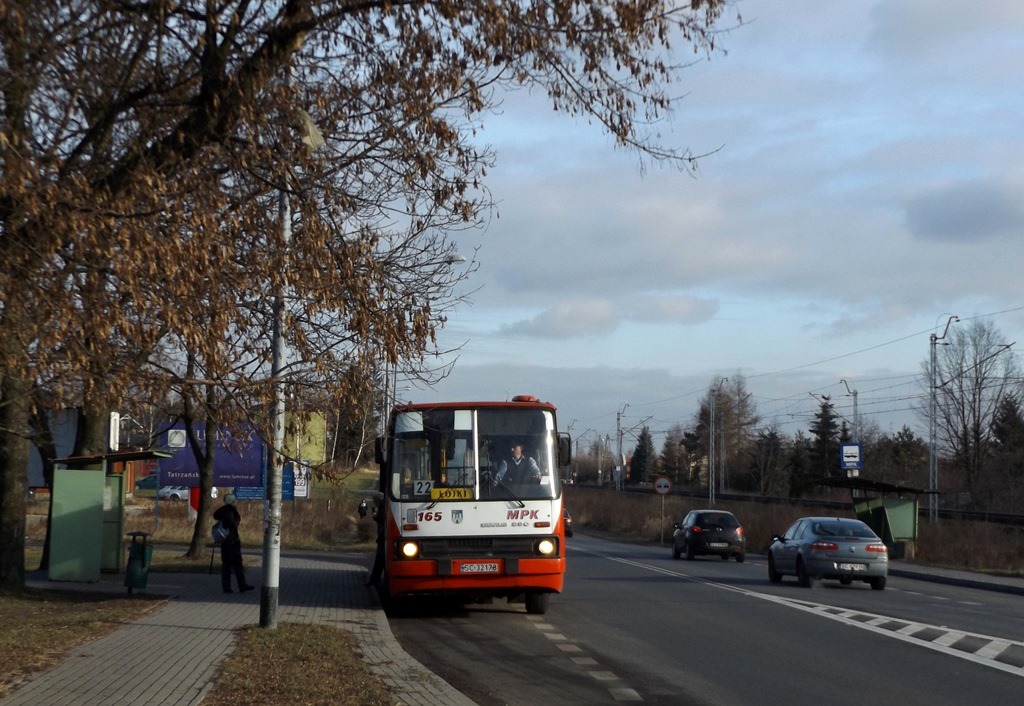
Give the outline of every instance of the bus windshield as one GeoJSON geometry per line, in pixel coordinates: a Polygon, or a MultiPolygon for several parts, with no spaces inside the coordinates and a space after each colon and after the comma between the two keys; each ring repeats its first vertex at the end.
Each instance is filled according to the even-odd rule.
{"type": "Polygon", "coordinates": [[[549,410],[480,407],[463,409],[442,408],[398,412],[394,420],[390,491],[394,498],[410,501],[548,499],[558,497],[559,487],[554,417],[549,410]]]}

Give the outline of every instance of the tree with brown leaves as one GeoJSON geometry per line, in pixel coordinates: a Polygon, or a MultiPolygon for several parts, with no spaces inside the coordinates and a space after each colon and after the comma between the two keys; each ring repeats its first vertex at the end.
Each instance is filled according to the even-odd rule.
{"type": "Polygon", "coordinates": [[[162,399],[170,389],[201,404],[217,399],[221,423],[245,414],[264,423],[277,381],[270,377],[271,292],[286,292],[287,380],[341,404],[353,370],[371,370],[379,359],[413,366],[430,360],[460,273],[448,266],[460,230],[478,227],[492,204],[483,183],[492,155],[474,141],[479,122],[503,90],[532,85],[546,91],[556,112],[589,116],[626,147],[688,167],[693,155],[661,145],[643,129],[670,107],[669,84],[679,77],[670,55],[673,44],[709,53],[724,1],[700,0],[680,4],[658,0],[458,0],[371,2],[340,0],[255,0],[123,2],[104,0],[7,0],[0,8],[0,102],[0,586],[22,584],[25,477],[33,386],[44,383],[49,404],[82,408],[87,424],[82,453],[103,453],[107,413],[130,397],[162,399]],[[284,217],[292,228],[290,243],[282,237],[284,217]]]}

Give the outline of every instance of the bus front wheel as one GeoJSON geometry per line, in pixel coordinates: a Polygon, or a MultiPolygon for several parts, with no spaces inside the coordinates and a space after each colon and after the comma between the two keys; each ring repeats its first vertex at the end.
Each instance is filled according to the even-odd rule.
{"type": "Polygon", "coordinates": [[[530,593],[526,594],[525,601],[526,609],[529,614],[545,614],[548,608],[550,593],[541,593],[530,593]]]}

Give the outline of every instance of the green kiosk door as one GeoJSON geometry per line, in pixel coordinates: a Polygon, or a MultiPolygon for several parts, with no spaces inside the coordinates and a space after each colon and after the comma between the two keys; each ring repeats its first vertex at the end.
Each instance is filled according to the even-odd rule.
{"type": "Polygon", "coordinates": [[[95,582],[100,580],[104,525],[104,497],[106,486],[106,475],[103,469],[75,469],[57,468],[54,472],[49,579],[55,581],[82,581],[95,582]]]}

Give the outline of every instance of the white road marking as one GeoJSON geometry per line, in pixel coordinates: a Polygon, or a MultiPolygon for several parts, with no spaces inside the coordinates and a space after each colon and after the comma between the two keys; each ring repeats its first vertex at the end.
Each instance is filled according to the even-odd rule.
{"type": "Polygon", "coordinates": [[[769,594],[693,576],[674,570],[638,561],[617,557],[600,552],[574,547],[578,551],[649,571],[707,585],[800,610],[926,648],[1019,676],[1024,676],[1024,668],[998,661],[998,657],[1009,648],[1014,646],[1024,649],[1024,642],[1007,640],[981,634],[949,630],[946,626],[934,626],[904,619],[841,608],[834,606],[769,594]],[[972,637],[987,644],[972,653],[949,646],[965,637],[972,637]],[[936,630],[945,633],[932,640],[914,637],[925,630],[936,630]],[[896,622],[909,624],[899,629],[891,629],[880,626],[896,622]]]}

